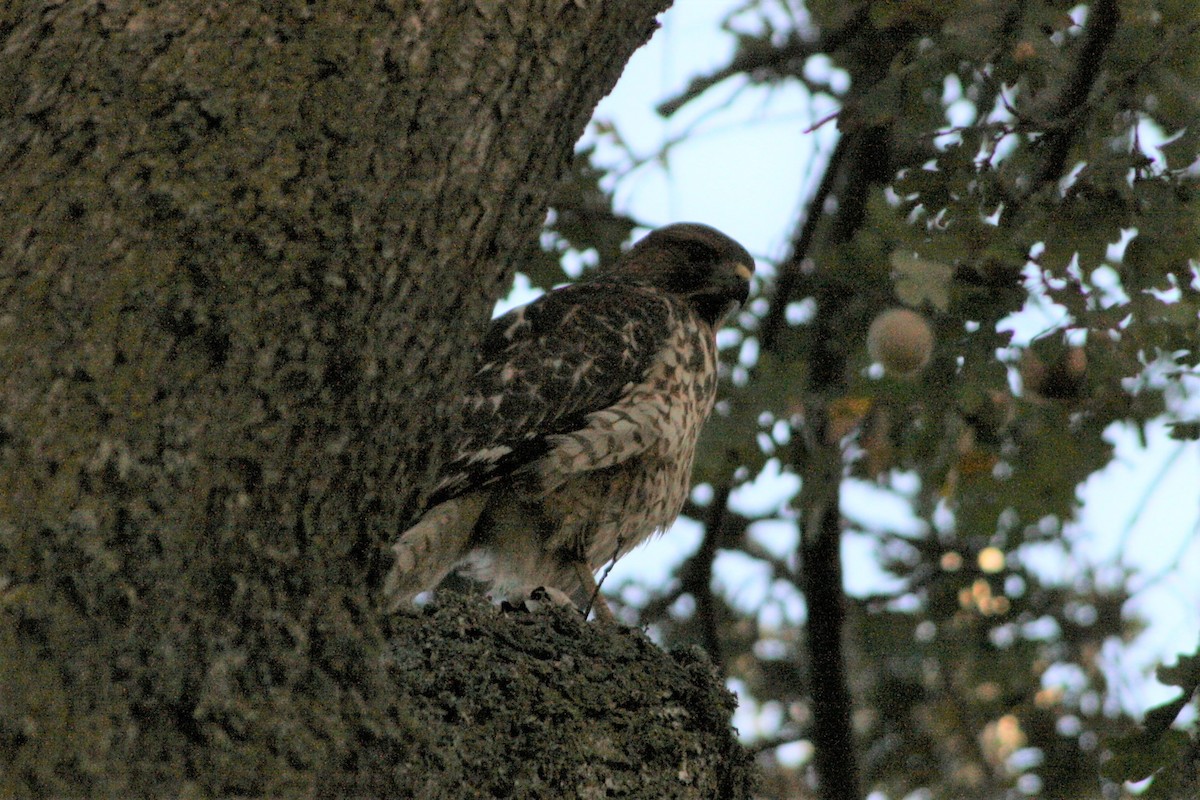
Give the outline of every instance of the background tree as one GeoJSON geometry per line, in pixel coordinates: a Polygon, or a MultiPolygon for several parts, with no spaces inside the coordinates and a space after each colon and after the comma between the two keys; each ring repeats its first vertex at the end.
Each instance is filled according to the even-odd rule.
{"type": "MultiPolygon", "coordinates": [[[[515,2],[146,3],[9,3],[0,14],[0,393],[0,794],[7,796],[464,796],[559,794],[563,776],[600,762],[580,786],[627,786],[664,754],[663,743],[624,764],[617,738],[594,764],[572,748],[597,715],[509,718],[495,694],[516,693],[529,681],[572,680],[569,669],[526,677],[503,647],[487,673],[466,659],[443,658],[432,695],[417,664],[446,645],[411,653],[414,622],[390,620],[376,606],[386,547],[411,519],[439,461],[444,422],[431,413],[467,371],[498,294],[544,218],[546,201],[598,99],[612,87],[630,53],[648,38],[664,2],[515,2]],[[479,708],[489,711],[496,734],[560,747],[526,760],[526,773],[480,768],[476,754],[437,749],[449,725],[486,726],[479,708]],[[430,713],[430,697],[446,702],[445,714],[430,713]]],[[[699,685],[706,674],[694,659],[671,666],[686,697],[612,695],[626,709],[660,709],[660,730],[708,724],[729,737],[723,700],[699,685]]],[[[721,750],[692,742],[663,796],[714,796],[705,758],[721,750]]],[[[484,651],[494,630],[478,620],[468,630],[484,651]]],[[[643,670],[654,649],[635,649],[625,660],[643,670]]],[[[745,785],[730,778],[719,792],[737,797],[745,785]]]]}
{"type": "MultiPolygon", "coordinates": [[[[1196,388],[1200,237],[1196,195],[1199,116],[1200,10],[1186,3],[1103,0],[1083,4],[1028,0],[930,3],[752,0],[732,10],[724,25],[739,42],[732,59],[658,107],[663,116],[678,115],[718,86],[796,86],[837,103],[837,136],[774,274],[728,336],[726,398],[705,436],[690,516],[703,526],[703,538],[665,586],[623,586],[626,620],[650,625],[664,643],[703,645],[750,705],[776,711],[778,737],[759,742],[772,796],[881,797],[1119,797],[1123,781],[1156,774],[1150,792],[1163,797],[1192,797],[1197,790],[1195,733],[1168,729],[1197,686],[1194,656],[1159,675],[1184,692],[1147,718],[1144,732],[1113,699],[1100,654],[1137,633],[1140,622],[1121,613],[1131,591],[1128,571],[1078,566],[1057,579],[1038,565],[1054,552],[1069,562],[1079,483],[1111,461],[1108,426],[1166,420],[1181,441],[1198,434],[1181,401],[1196,388]],[[924,313],[937,335],[931,363],[913,380],[869,369],[867,329],[878,313],[898,304],[924,313]],[[846,529],[872,536],[896,587],[867,598],[843,596],[838,543],[846,529]],[[841,514],[839,487],[868,484],[905,500],[922,524],[919,532],[866,528],[841,514]],[[746,517],[727,504],[734,491],[778,470],[800,477],[783,507],[746,517]],[[1059,304],[1061,321],[1025,347],[1014,347],[1002,322],[1031,302],[1059,304]],[[765,601],[749,609],[724,587],[714,564],[732,553],[766,578],[765,601]],[[775,758],[779,745],[810,743],[815,753],[797,769],[775,758]],[[779,551],[780,529],[795,531],[793,553],[779,551]]],[[[602,213],[611,182],[581,158],[575,194],[558,198],[546,240],[553,255],[534,283],[561,281],[556,257],[608,257],[626,236],[631,220],[602,213]]],[[[606,122],[595,129],[601,149],[622,149],[621,131],[606,122]]]]}

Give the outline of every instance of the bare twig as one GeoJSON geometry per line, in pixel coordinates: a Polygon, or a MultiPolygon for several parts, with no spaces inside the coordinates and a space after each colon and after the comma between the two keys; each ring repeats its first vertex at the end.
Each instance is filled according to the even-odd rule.
{"type": "Polygon", "coordinates": [[[794,34],[782,45],[743,36],[732,60],[725,66],[709,74],[694,78],[680,94],[660,104],[657,108],[658,113],[664,117],[672,115],[689,102],[713,87],[734,76],[745,75],[758,78],[759,82],[768,77],[776,78],[785,76],[802,78],[803,65],[809,56],[823,51],[819,44],[804,41],[794,34]]]}
{"type": "Polygon", "coordinates": [[[828,123],[838,118],[841,112],[840,107],[839,110],[835,111],[816,121],[803,131],[804,134],[811,134],[828,123]]]}
{"type": "Polygon", "coordinates": [[[770,737],[748,745],[747,749],[752,755],[756,755],[809,738],[810,733],[806,730],[791,728],[776,736],[770,737]]]}
{"type": "Polygon", "coordinates": [[[853,18],[842,28],[829,32],[814,41],[807,41],[794,33],[781,45],[765,40],[748,36],[741,37],[738,49],[730,63],[708,75],[695,78],[684,91],[659,105],[657,110],[661,116],[669,116],[712,87],[734,76],[745,75],[758,83],[787,76],[805,82],[811,92],[824,91],[824,87],[813,85],[804,78],[803,69],[805,62],[811,55],[832,53],[840,49],[857,34],[869,20],[869,3],[862,3],[853,18]]]}
{"type": "Polygon", "coordinates": [[[795,295],[803,276],[803,265],[813,241],[818,223],[822,217],[824,207],[833,190],[845,151],[845,138],[839,140],[828,160],[823,177],[808,206],[804,221],[795,238],[790,256],[779,265],[779,271],[768,311],[759,327],[758,336],[761,349],[765,352],[774,352],[784,325],[787,305],[795,295]]]}
{"type": "Polygon", "coordinates": [[[618,535],[613,554],[596,584],[584,612],[585,619],[588,616],[600,593],[603,584],[606,580],[614,567],[624,542],[624,538],[618,535]]]}

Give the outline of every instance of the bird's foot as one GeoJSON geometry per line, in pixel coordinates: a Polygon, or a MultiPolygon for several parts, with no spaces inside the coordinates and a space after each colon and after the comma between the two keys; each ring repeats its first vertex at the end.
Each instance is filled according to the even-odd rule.
{"type": "Polygon", "coordinates": [[[504,599],[501,604],[502,611],[509,612],[527,612],[534,613],[553,606],[568,606],[574,608],[574,604],[570,597],[557,588],[541,585],[528,590],[515,593],[504,599]]]}

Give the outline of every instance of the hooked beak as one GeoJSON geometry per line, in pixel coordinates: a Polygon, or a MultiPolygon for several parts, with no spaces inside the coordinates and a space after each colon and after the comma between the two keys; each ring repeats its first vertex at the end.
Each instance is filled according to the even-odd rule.
{"type": "Polygon", "coordinates": [[[733,297],[738,301],[739,305],[744,305],[748,298],[750,283],[753,273],[753,267],[740,262],[735,265],[734,272],[739,281],[738,287],[733,291],[733,297]]]}
{"type": "Polygon", "coordinates": [[[749,296],[750,280],[753,273],[752,266],[739,262],[732,270],[724,273],[720,282],[710,286],[703,290],[690,295],[691,301],[706,321],[715,328],[720,327],[737,309],[745,304],[749,296]]]}

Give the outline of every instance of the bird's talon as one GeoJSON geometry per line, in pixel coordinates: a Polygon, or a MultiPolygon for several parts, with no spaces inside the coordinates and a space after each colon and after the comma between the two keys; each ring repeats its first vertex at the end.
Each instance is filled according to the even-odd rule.
{"type": "Polygon", "coordinates": [[[562,591],[553,587],[542,585],[528,591],[511,596],[502,601],[501,606],[502,611],[509,612],[525,612],[534,613],[555,606],[566,606],[575,607],[571,599],[562,591]]]}

